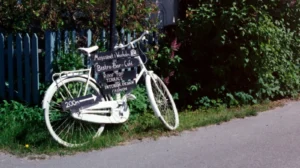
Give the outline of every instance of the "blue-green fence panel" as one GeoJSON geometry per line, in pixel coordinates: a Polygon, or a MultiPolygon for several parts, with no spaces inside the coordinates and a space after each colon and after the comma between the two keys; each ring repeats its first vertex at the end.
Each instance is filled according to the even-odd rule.
{"type": "Polygon", "coordinates": [[[28,34],[23,35],[21,34],[0,34],[0,100],[17,100],[29,104],[37,104],[40,102],[39,93],[39,64],[38,41],[38,37],[34,34],[31,39],[28,34]]]}
{"type": "Polygon", "coordinates": [[[5,68],[5,66],[4,51],[5,53],[4,48],[5,48],[4,43],[4,36],[1,32],[0,35],[0,99],[6,99],[5,82],[5,72],[6,74],[5,68]]]}

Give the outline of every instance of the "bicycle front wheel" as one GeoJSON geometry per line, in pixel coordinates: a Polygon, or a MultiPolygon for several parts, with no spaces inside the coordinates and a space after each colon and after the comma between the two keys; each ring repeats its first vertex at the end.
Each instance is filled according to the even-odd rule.
{"type": "Polygon", "coordinates": [[[175,130],[179,125],[179,120],[177,108],[173,99],[173,98],[168,89],[164,83],[157,75],[153,73],[152,75],[147,75],[146,78],[146,86],[149,99],[153,110],[165,126],[170,130],[175,130]]]}
{"type": "Polygon", "coordinates": [[[61,104],[64,101],[76,98],[82,96],[92,94],[96,95],[100,95],[99,89],[93,82],[87,81],[87,79],[80,77],[72,77],[63,80],[59,82],[54,82],[48,89],[44,98],[44,111],[46,124],[49,131],[53,138],[59,143],[67,147],[76,147],[81,146],[85,144],[89,141],[96,137],[100,136],[104,129],[104,124],[101,125],[75,119],[71,115],[71,111],[69,110],[64,111],[61,104]],[[86,86],[88,91],[84,94],[86,86]]]}

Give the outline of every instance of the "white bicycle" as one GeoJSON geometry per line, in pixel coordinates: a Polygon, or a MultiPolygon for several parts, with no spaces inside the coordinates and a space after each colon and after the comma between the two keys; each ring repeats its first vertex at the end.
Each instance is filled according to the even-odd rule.
{"type": "MultiPolygon", "coordinates": [[[[105,124],[115,124],[124,123],[129,117],[129,108],[127,104],[127,100],[134,100],[136,97],[130,93],[128,87],[139,82],[142,76],[145,78],[145,82],[148,95],[152,108],[155,114],[169,130],[175,130],[179,125],[179,121],[178,112],[172,96],[163,81],[152,71],[147,70],[140,56],[134,53],[130,53],[131,57],[129,61],[121,58],[122,64],[118,64],[118,62],[113,62],[113,67],[122,68],[123,65],[126,68],[133,65],[132,61],[138,62],[139,70],[134,74],[134,79],[127,81],[123,81],[122,78],[127,70],[117,70],[109,71],[111,66],[100,66],[101,60],[108,59],[112,54],[105,57],[97,56],[98,62],[93,62],[95,69],[90,68],[86,69],[70,71],[65,71],[53,74],[53,82],[47,90],[43,100],[43,106],[46,125],[52,137],[59,143],[68,147],[74,147],[81,146],[93,139],[101,135],[104,129],[105,124]],[[111,81],[106,82],[118,81],[110,85],[105,85],[96,82],[95,78],[92,77],[92,72],[96,69],[106,72],[99,73],[111,81]],[[106,88],[110,93],[104,93],[106,88]],[[122,88],[119,86],[128,86],[122,88]]],[[[115,51],[121,51],[131,46],[134,52],[134,44],[145,39],[145,35],[149,33],[146,31],[137,39],[125,45],[120,44],[114,47],[115,51]]],[[[98,46],[86,48],[78,48],[82,51],[92,60],[93,56],[95,61],[95,57],[92,53],[98,50],[98,46]]],[[[119,56],[124,56],[124,54],[119,56]]]]}

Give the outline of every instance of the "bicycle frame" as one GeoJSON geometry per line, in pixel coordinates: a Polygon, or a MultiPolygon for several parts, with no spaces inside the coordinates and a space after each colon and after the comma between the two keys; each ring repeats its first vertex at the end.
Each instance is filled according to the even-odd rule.
{"type": "MultiPolygon", "coordinates": [[[[129,109],[127,105],[127,99],[128,93],[121,98],[120,92],[116,96],[116,100],[104,101],[100,101],[96,104],[86,107],[82,107],[77,111],[71,113],[72,117],[77,119],[95,123],[103,124],[114,123],[121,123],[126,121],[129,117],[129,109]],[[107,114],[112,114],[108,117],[107,114]]],[[[91,66],[90,68],[81,70],[68,71],[60,72],[62,73],[57,73],[52,76],[53,81],[59,82],[65,78],[79,76],[86,78],[87,80],[83,95],[86,95],[87,91],[88,83],[92,81],[92,82],[97,83],[95,79],[91,76],[92,68],[91,66]],[[83,73],[88,71],[88,75],[83,73]],[[53,79],[58,76],[57,80],[53,79]]],[[[138,59],[141,69],[134,80],[135,83],[138,83],[142,76],[150,75],[152,76],[153,71],[148,71],[145,66],[140,56],[135,56],[134,58],[138,59]]],[[[133,44],[141,40],[145,40],[145,34],[150,33],[146,30],[139,38],[125,45],[120,44],[120,45],[114,47],[115,50],[125,48],[130,45],[133,49],[134,48],[133,44]]],[[[87,55],[90,59],[91,52],[97,50],[97,47],[90,50],[82,49],[87,52],[87,55]]],[[[64,86],[70,95],[72,99],[74,99],[65,85],[64,86]]]]}

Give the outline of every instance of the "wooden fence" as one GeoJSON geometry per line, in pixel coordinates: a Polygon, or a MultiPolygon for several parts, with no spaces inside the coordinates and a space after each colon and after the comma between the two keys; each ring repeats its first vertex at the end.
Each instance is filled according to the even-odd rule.
{"type": "MultiPolygon", "coordinates": [[[[75,31],[49,31],[45,32],[43,39],[34,34],[31,35],[27,34],[6,34],[0,33],[0,100],[17,100],[29,104],[40,104],[41,100],[40,89],[40,84],[52,82],[53,66],[53,60],[57,57],[59,52],[67,53],[75,51],[70,47],[78,42],[78,36],[84,36],[86,40],[86,46],[81,47],[89,47],[92,43],[92,31],[90,30],[77,32],[75,31]]],[[[136,32],[126,32],[122,30],[119,34],[120,39],[123,43],[127,43],[136,37],[136,32]]],[[[103,30],[97,40],[103,44],[107,49],[109,42],[108,33],[103,30]]],[[[151,36],[148,40],[148,44],[154,42],[155,36],[151,36]]]]}
{"type": "Polygon", "coordinates": [[[39,100],[39,66],[38,43],[38,38],[36,34],[33,34],[31,37],[27,34],[22,36],[21,34],[13,35],[11,34],[6,36],[0,32],[0,99],[16,100],[21,100],[30,103],[38,104],[39,100]]]}

